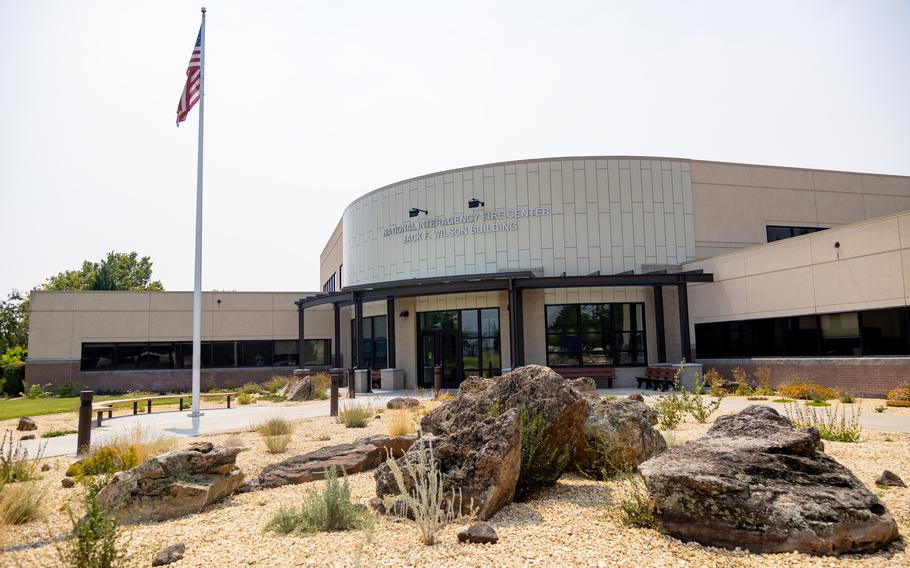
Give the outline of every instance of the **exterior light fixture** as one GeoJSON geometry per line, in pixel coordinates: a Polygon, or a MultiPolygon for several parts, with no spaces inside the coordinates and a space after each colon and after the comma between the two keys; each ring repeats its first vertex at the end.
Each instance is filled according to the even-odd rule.
{"type": "Polygon", "coordinates": [[[485,204],[481,201],[476,198],[471,198],[468,202],[468,207],[472,209],[475,208],[479,207],[483,207],[485,204]]]}
{"type": "Polygon", "coordinates": [[[412,218],[417,217],[421,212],[425,214],[426,215],[428,215],[428,211],[417,208],[411,208],[409,211],[409,217],[412,218]]]}
{"type": "Polygon", "coordinates": [[[404,310],[400,312],[399,317],[405,318],[409,316],[409,312],[408,310],[404,310]]]}

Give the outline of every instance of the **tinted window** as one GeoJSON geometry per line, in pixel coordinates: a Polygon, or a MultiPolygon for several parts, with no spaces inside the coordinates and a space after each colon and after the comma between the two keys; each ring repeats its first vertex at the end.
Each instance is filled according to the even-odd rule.
{"type": "Polygon", "coordinates": [[[822,355],[829,356],[856,356],[861,355],[858,315],[855,311],[846,313],[820,315],[820,319],[822,355]]]}
{"type": "Polygon", "coordinates": [[[110,370],[114,367],[115,348],[114,344],[84,344],[82,347],[82,353],[81,370],[110,370]]]}
{"type": "Polygon", "coordinates": [[[905,308],[894,308],[883,310],[872,310],[861,313],[863,348],[864,354],[871,355],[903,355],[910,354],[910,337],[908,337],[908,329],[907,312],[905,308]]]}
{"type": "Polygon", "coordinates": [[[242,357],[240,366],[249,367],[256,367],[271,366],[272,362],[272,351],[273,341],[246,341],[242,343],[242,357]]]}
{"type": "Polygon", "coordinates": [[[303,366],[324,366],[329,365],[329,358],[331,341],[327,339],[306,339],[304,342],[304,359],[303,366]]]}
{"type": "Polygon", "coordinates": [[[639,365],[645,362],[644,311],[642,303],[614,303],[610,304],[571,304],[546,306],[547,348],[548,365],[555,366],[639,365]]]}

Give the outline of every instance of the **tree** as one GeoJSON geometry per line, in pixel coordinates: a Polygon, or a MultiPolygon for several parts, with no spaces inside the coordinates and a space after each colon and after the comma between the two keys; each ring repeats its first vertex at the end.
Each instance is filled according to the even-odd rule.
{"type": "Polygon", "coordinates": [[[0,375],[2,375],[2,390],[12,396],[17,396],[24,391],[24,383],[26,351],[22,345],[8,348],[0,357],[0,375]]]}
{"type": "Polygon", "coordinates": [[[105,258],[98,262],[84,261],[80,269],[65,271],[50,277],[40,288],[44,290],[91,290],[164,291],[161,281],[152,280],[152,262],[148,256],[139,258],[135,251],[127,253],[116,253],[112,251],[105,258]]]}
{"type": "Polygon", "coordinates": [[[0,355],[13,347],[19,346],[26,347],[27,343],[29,301],[18,290],[14,290],[8,295],[6,300],[0,300],[0,355]]]}

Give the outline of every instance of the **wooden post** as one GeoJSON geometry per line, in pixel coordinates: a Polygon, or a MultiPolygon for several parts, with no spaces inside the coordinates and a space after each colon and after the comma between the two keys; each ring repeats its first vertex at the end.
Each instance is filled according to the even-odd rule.
{"type": "Polygon", "coordinates": [[[182,412],[184,408],[183,403],[183,397],[179,398],[179,411],[181,411],[182,412]]]}
{"type": "Polygon", "coordinates": [[[103,416],[103,411],[98,409],[97,413],[96,426],[101,428],[103,416]]]}
{"type": "Polygon", "coordinates": [[[438,399],[440,395],[442,379],[442,364],[437,364],[434,369],[434,389],[435,393],[434,398],[438,399]]]}
{"type": "Polygon", "coordinates": [[[137,415],[138,413],[138,401],[133,401],[133,411],[134,415],[137,415]]]}
{"type": "Polygon", "coordinates": [[[348,395],[348,399],[354,399],[356,395],[355,392],[355,369],[346,369],[345,373],[347,377],[348,395]]]}
{"type": "Polygon", "coordinates": [[[231,393],[227,394],[227,409],[230,409],[231,407],[231,393]]]}
{"type": "Polygon", "coordinates": [[[338,401],[339,393],[340,371],[339,369],[333,369],[330,373],[330,416],[334,417],[338,415],[338,401]]]}
{"type": "Polygon", "coordinates": [[[91,422],[93,391],[81,391],[80,396],[80,403],[78,424],[77,445],[77,455],[84,455],[89,451],[91,440],[91,422]]]}
{"type": "Polygon", "coordinates": [[[152,401],[150,398],[147,402],[147,413],[150,414],[151,414],[152,410],[152,401]]]}

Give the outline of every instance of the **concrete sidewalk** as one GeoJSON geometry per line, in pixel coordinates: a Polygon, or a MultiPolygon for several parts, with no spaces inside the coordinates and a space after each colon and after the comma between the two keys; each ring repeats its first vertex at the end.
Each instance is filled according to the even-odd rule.
{"type": "MultiPolygon", "coordinates": [[[[204,409],[204,416],[194,419],[189,417],[187,411],[180,412],[176,411],[134,415],[130,414],[104,420],[101,427],[92,427],[92,439],[93,445],[130,432],[138,425],[153,435],[176,437],[185,437],[225,432],[250,428],[269,417],[278,416],[291,420],[295,420],[329,415],[329,401],[311,401],[292,406],[239,406],[229,409],[224,408],[204,409]]],[[[866,429],[893,432],[910,433],[910,414],[875,413],[873,407],[867,403],[861,409],[860,424],[866,429]]],[[[44,457],[75,455],[77,436],[73,434],[45,440],[33,440],[22,442],[32,456],[40,445],[46,443],[44,457]]],[[[341,409],[347,404],[369,404],[376,408],[384,407],[389,399],[399,396],[415,396],[413,391],[380,391],[372,393],[358,393],[355,400],[343,398],[339,401],[341,409]]],[[[772,402],[774,396],[765,401],[749,401],[743,398],[724,398],[718,412],[722,414],[735,413],[752,404],[770,405],[784,415],[785,404],[772,402]]],[[[642,394],[648,403],[655,403],[663,393],[635,388],[599,389],[598,394],[624,397],[634,393],[642,394]]],[[[420,391],[419,398],[429,399],[433,391],[420,391]]],[[[844,405],[849,420],[853,405],[844,405]]],[[[833,401],[832,407],[841,406],[839,402],[833,401]]],[[[708,401],[714,398],[705,396],[708,401]]]]}

